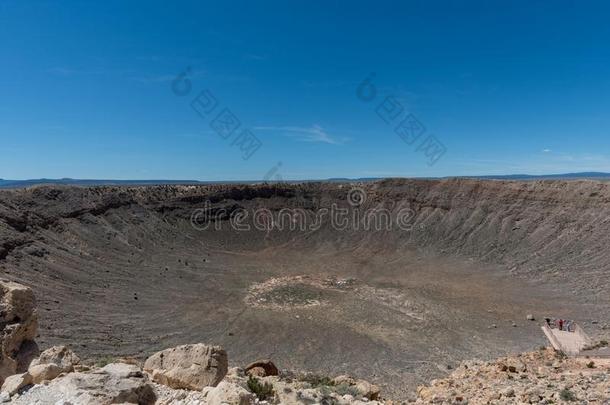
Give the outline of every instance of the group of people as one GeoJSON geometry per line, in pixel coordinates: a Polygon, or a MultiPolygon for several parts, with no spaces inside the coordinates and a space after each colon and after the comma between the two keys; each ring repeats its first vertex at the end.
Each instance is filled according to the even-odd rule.
{"type": "Polygon", "coordinates": [[[556,328],[562,331],[574,332],[574,330],[575,326],[573,321],[571,320],[557,319],[545,318],[547,324],[551,329],[556,328]]]}

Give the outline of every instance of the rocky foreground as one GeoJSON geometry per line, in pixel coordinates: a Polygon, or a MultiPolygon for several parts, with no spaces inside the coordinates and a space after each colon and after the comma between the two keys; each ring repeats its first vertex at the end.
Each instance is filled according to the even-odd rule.
{"type": "Polygon", "coordinates": [[[198,344],[175,347],[155,354],[146,361],[143,368],[137,364],[114,362],[101,367],[89,367],[71,363],[77,358],[64,347],[54,347],[42,353],[45,362],[29,368],[27,372],[8,377],[2,387],[2,399],[17,404],[114,404],[118,403],[147,404],[252,404],[259,403],[310,404],[317,403],[342,404],[381,403],[370,398],[378,398],[379,392],[373,385],[346,377],[332,380],[309,374],[294,375],[278,371],[271,362],[259,362],[246,369],[236,368],[227,369],[226,354],[222,348],[198,344]]]}
{"type": "MultiPolygon", "coordinates": [[[[66,346],[55,346],[40,352],[34,340],[37,334],[38,320],[34,295],[30,289],[17,283],[0,281],[0,322],[2,329],[0,348],[0,401],[18,404],[47,404],[60,405],[129,403],[134,404],[231,404],[242,405],[260,403],[287,404],[392,404],[397,402],[382,399],[377,385],[344,375],[333,378],[310,373],[302,373],[279,370],[271,360],[260,360],[246,366],[229,368],[227,352],[220,347],[200,343],[178,346],[155,353],[142,363],[134,359],[116,359],[106,364],[88,364],[66,346]]],[[[503,358],[493,362],[466,361],[447,378],[433,381],[430,386],[421,387],[409,402],[444,404],[496,404],[573,402],[599,404],[610,404],[610,359],[569,359],[549,348],[536,352],[503,358]]]]}
{"type": "Polygon", "coordinates": [[[447,378],[432,381],[431,385],[418,388],[418,403],[451,404],[537,404],[575,403],[588,404],[610,404],[610,359],[568,358],[561,353],[549,348],[541,348],[539,351],[521,354],[517,356],[501,358],[495,361],[487,362],[470,361],[464,362],[447,378]]]}

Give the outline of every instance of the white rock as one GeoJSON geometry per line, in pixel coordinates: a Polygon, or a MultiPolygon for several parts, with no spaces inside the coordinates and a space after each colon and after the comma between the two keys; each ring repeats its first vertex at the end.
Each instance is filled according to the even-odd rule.
{"type": "Polygon", "coordinates": [[[225,381],[222,381],[214,388],[208,392],[207,399],[209,405],[222,405],[226,404],[239,405],[247,405],[255,403],[255,396],[240,386],[236,384],[225,381]]]}
{"type": "Polygon", "coordinates": [[[32,376],[26,372],[27,373],[17,374],[13,375],[6,378],[0,390],[7,393],[12,396],[18,392],[22,388],[28,385],[32,384],[32,376]]]}
{"type": "Polygon", "coordinates": [[[201,390],[207,386],[215,386],[226,376],[228,369],[227,353],[220,346],[210,346],[203,344],[194,344],[178,346],[158,352],[149,357],[144,364],[144,370],[152,375],[153,381],[177,389],[201,390]]]}
{"type": "Polygon", "coordinates": [[[26,370],[30,362],[38,353],[38,347],[33,341],[37,334],[38,326],[38,319],[36,311],[36,303],[34,295],[31,289],[18,283],[7,281],[0,281],[0,324],[4,325],[0,342],[0,384],[9,376],[26,370]]]}
{"type": "Polygon", "coordinates": [[[355,385],[356,389],[359,391],[362,396],[368,399],[374,400],[378,398],[380,393],[379,387],[364,380],[358,380],[355,385]]]}
{"type": "Polygon", "coordinates": [[[110,364],[103,368],[88,372],[73,372],[56,378],[45,385],[36,385],[23,393],[17,401],[12,401],[19,405],[24,404],[28,405],[38,403],[53,404],[59,401],[81,405],[105,405],[123,403],[132,403],[146,405],[151,405],[155,403],[155,393],[147,378],[136,366],[124,364],[110,364]]]}
{"type": "Polygon", "coordinates": [[[38,364],[30,367],[27,372],[31,375],[33,384],[38,384],[46,380],[51,380],[57,377],[63,372],[62,368],[54,364],[38,364]]]}
{"type": "Polygon", "coordinates": [[[61,368],[62,372],[70,372],[74,370],[74,366],[80,364],[80,360],[76,354],[66,346],[54,346],[42,352],[39,357],[31,362],[30,367],[42,364],[54,364],[61,368]]]}

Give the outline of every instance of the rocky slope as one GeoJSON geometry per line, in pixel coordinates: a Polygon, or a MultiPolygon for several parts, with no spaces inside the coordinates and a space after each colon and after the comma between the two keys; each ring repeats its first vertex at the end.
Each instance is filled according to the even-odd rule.
{"type": "MultiPolygon", "coordinates": [[[[591,181],[491,181],[460,179],[444,180],[388,180],[371,183],[351,184],[315,183],[276,185],[264,185],[116,187],[41,187],[19,190],[3,190],[0,194],[0,226],[2,238],[0,258],[4,259],[13,252],[37,255],[46,255],[44,244],[54,242],[41,237],[41,230],[62,231],[62,227],[75,218],[84,222],[120,210],[128,210],[134,217],[131,226],[151,215],[164,220],[188,219],[194,209],[203,207],[204,201],[211,201],[213,209],[225,208],[224,220],[236,210],[267,207],[273,211],[286,207],[312,211],[336,203],[344,206],[350,189],[356,187],[366,193],[361,209],[381,207],[394,211],[402,204],[407,204],[413,211],[411,233],[395,229],[384,236],[383,243],[396,247],[413,246],[447,254],[458,254],[504,265],[513,273],[570,280],[574,285],[587,286],[597,292],[609,288],[607,271],[610,266],[610,257],[606,248],[610,232],[610,183],[591,181]]],[[[366,238],[366,232],[348,229],[346,233],[366,238]]]]}

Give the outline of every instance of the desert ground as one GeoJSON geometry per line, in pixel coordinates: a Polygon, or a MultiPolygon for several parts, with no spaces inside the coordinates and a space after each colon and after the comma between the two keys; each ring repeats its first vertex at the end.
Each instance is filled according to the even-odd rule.
{"type": "MultiPolygon", "coordinates": [[[[40,335],[36,340],[42,348],[58,344],[68,345],[82,358],[131,356],[143,358],[155,351],[180,344],[203,342],[224,346],[235,365],[269,357],[282,368],[334,374],[348,373],[378,384],[387,397],[405,398],[416,386],[447,375],[461,361],[473,358],[486,359],[535,349],[546,343],[537,321],[525,320],[529,313],[539,320],[548,315],[577,320],[593,338],[609,337],[610,281],[610,184],[592,181],[505,181],[452,179],[444,180],[388,180],[373,182],[190,186],[100,187],[45,186],[0,191],[0,277],[30,286],[39,302],[40,335]],[[351,225],[338,229],[326,216],[315,229],[234,229],[233,214],[264,209],[276,216],[283,208],[305,213],[311,224],[320,210],[334,205],[350,212],[385,208],[393,219],[404,206],[411,210],[401,228],[365,229],[351,225]],[[212,213],[213,222],[204,226],[196,212],[212,213]],[[361,198],[353,201],[355,189],[361,198]]],[[[252,213],[244,223],[254,225],[252,213]]]]}

